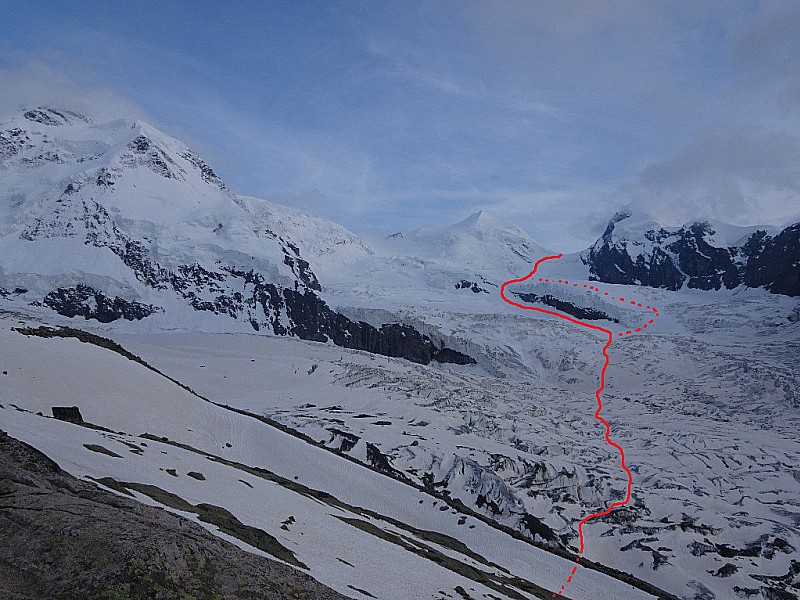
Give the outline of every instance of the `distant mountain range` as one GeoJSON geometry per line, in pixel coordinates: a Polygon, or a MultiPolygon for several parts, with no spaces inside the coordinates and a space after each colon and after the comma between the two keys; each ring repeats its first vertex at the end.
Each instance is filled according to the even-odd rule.
{"type": "MultiPolygon", "coordinates": [[[[498,297],[502,282],[528,274],[537,260],[559,252],[540,246],[524,229],[486,210],[458,222],[371,239],[299,210],[236,193],[188,146],[141,121],[101,122],[75,112],[39,106],[0,120],[0,424],[7,433],[44,453],[72,474],[122,494],[171,508],[248,547],[268,553],[348,596],[391,598],[548,598],[576,573],[566,597],[631,599],[796,598],[800,536],[797,529],[800,381],[796,365],[800,327],[798,224],[781,229],[700,221],[669,229],[633,209],[620,210],[591,248],[542,263],[538,276],[505,290],[522,302],[573,315],[615,335],[602,397],[614,441],[619,439],[635,475],[632,503],[587,526],[587,552],[576,569],[580,519],[625,496],[625,481],[596,421],[596,397],[605,336],[546,314],[512,308],[498,297]]],[[[54,586],[117,581],[69,567],[82,556],[68,528],[33,514],[30,527],[15,534],[54,586]]],[[[44,458],[0,435],[8,471],[46,505],[76,501],[58,491],[66,476],[51,465],[46,478],[36,476],[44,458]]],[[[135,544],[125,535],[104,546],[100,536],[96,551],[124,551],[120,562],[102,562],[117,573],[161,538],[135,544]]],[[[142,528],[116,524],[118,506],[93,504],[87,514],[113,522],[117,530],[153,532],[148,514],[142,528]]],[[[141,563],[167,565],[165,574],[187,571],[195,590],[194,567],[179,554],[165,563],[154,553],[141,563]]],[[[149,568],[134,575],[167,581],[149,568]]]]}
{"type": "MultiPolygon", "coordinates": [[[[465,290],[493,297],[503,278],[526,273],[534,261],[548,252],[519,227],[483,210],[452,226],[407,232],[370,245],[336,223],[267,201],[234,194],[203,159],[181,142],[140,121],[97,122],[76,112],[40,107],[15,114],[0,124],[0,296],[7,301],[49,308],[62,315],[106,322],[147,320],[155,328],[180,328],[217,331],[269,331],[417,361],[472,362],[470,355],[447,347],[432,328],[424,333],[408,323],[352,318],[332,307],[345,291],[360,290],[362,298],[391,297],[390,289],[402,288],[420,297],[439,293],[443,300],[465,290]]],[[[613,216],[601,238],[586,250],[564,261],[594,280],[669,289],[731,290],[744,286],[792,296],[800,295],[800,222],[777,232],[767,228],[738,228],[718,223],[698,222],[667,229],[627,209],[613,216]]]]}

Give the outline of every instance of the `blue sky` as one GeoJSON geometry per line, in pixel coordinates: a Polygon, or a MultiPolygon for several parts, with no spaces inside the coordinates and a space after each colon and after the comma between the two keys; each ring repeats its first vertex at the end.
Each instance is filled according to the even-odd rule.
{"type": "Polygon", "coordinates": [[[699,218],[715,218],[739,224],[784,223],[800,213],[800,2],[465,2],[6,2],[0,3],[0,109],[34,103],[82,104],[99,113],[142,117],[196,148],[235,191],[288,203],[336,220],[355,230],[393,231],[456,221],[484,207],[511,219],[553,250],[576,250],[592,243],[616,208],[626,203],[641,207],[669,225],[699,218]]]}

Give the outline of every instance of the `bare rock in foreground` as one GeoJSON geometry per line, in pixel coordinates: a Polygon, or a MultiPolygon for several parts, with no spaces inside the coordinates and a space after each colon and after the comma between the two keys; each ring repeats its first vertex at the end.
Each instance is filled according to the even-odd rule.
{"type": "Polygon", "coordinates": [[[0,596],[11,600],[99,598],[128,599],[301,599],[338,600],[344,597],[297,570],[271,560],[250,554],[231,544],[212,535],[197,524],[162,510],[120,497],[71,476],[42,453],[0,431],[0,596]]]}

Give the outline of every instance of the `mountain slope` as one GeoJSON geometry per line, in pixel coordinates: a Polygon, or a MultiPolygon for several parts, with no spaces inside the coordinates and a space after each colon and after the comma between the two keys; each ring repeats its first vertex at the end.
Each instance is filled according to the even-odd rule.
{"type": "Polygon", "coordinates": [[[678,228],[664,228],[643,215],[624,209],[613,216],[601,238],[579,256],[587,267],[593,279],[610,283],[633,284],[675,290],[684,288],[707,290],[734,289],[744,284],[749,287],[763,287],[772,292],[793,296],[800,295],[800,223],[790,226],[780,232],[756,227],[742,228],[715,222],[694,222],[678,228]]]}
{"type": "Polygon", "coordinates": [[[229,600],[244,598],[264,600],[295,599],[341,599],[345,597],[323,586],[307,575],[280,563],[246,552],[186,519],[109,492],[94,483],[76,479],[40,452],[0,431],[0,517],[5,543],[0,546],[0,588],[9,600],[74,597],[86,598],[105,597],[153,598],[160,594],[166,597],[212,597],[229,600]]]}
{"type": "MultiPolygon", "coordinates": [[[[544,598],[570,560],[534,546],[442,503],[440,499],[342,457],[255,417],[209,402],[145,366],[108,349],[74,339],[30,337],[8,329],[8,319],[0,318],[0,346],[8,376],[0,409],[0,423],[9,434],[39,449],[75,476],[95,480],[107,488],[174,511],[251,552],[272,554],[348,596],[362,589],[379,598],[438,598],[442,589],[453,596],[459,587],[478,597],[544,598]],[[44,361],[50,367],[42,373],[35,367],[44,361]],[[416,576],[405,582],[410,571],[416,576]]],[[[621,576],[587,563],[584,581],[575,588],[576,597],[588,597],[588,590],[598,586],[614,591],[616,598],[645,599],[654,595],[620,581],[621,576]]],[[[305,343],[309,351],[333,357],[342,351],[305,343]]],[[[242,380],[229,382],[229,396],[248,384],[242,380]]],[[[247,362],[257,372],[264,368],[247,362]]]]}
{"type": "Polygon", "coordinates": [[[0,289],[18,291],[11,299],[51,308],[62,315],[103,321],[144,321],[144,327],[202,329],[214,331],[266,331],[275,335],[290,335],[422,362],[436,360],[463,363],[473,362],[467,355],[445,349],[429,337],[401,323],[385,323],[378,327],[353,321],[331,309],[317,294],[323,289],[309,262],[301,254],[300,245],[309,250],[318,264],[370,253],[357,238],[339,226],[264,202],[236,197],[205,162],[182,143],[141,122],[96,123],[83,115],[41,107],[3,121],[0,132],[0,289]]]}
{"type": "MultiPolygon", "coordinates": [[[[209,505],[224,508],[242,525],[272,536],[315,576],[342,593],[428,597],[542,594],[533,585],[557,590],[575,559],[578,520],[622,497],[625,483],[592,416],[603,341],[595,332],[508,307],[497,296],[502,281],[524,275],[548,252],[517,227],[484,210],[448,227],[428,228],[366,243],[340,226],[293,209],[232,193],[204,162],[181,143],[140,122],[97,123],[66,110],[37,109],[14,115],[0,129],[0,384],[1,425],[54,458],[68,471],[198,520],[213,513],[223,527],[208,526],[222,536],[240,527],[209,505]],[[117,342],[161,371],[147,371],[106,351],[71,340],[26,338],[7,329],[18,320],[86,328],[117,342]],[[48,417],[73,404],[100,429],[48,417]]],[[[663,595],[633,578],[638,591],[626,589],[627,573],[684,598],[793,598],[796,584],[798,445],[797,300],[789,297],[797,280],[797,228],[732,228],[719,223],[696,223],[669,229],[631,211],[617,215],[589,251],[541,264],[540,277],[508,289],[522,301],[588,318],[615,333],[603,398],[613,438],[624,446],[634,474],[633,504],[587,526],[587,560],[569,591],[575,598],[663,595]],[[644,329],[641,317],[645,311],[657,313],[644,329]]],[[[269,538],[247,528],[249,541],[236,540],[252,551],[270,547],[269,538]]]]}

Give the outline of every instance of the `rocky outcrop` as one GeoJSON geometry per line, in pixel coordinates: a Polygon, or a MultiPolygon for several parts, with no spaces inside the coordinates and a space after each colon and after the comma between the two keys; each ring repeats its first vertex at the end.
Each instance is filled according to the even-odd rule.
{"type": "Polygon", "coordinates": [[[27,293],[28,289],[18,287],[13,290],[9,291],[4,288],[0,287],[0,297],[5,298],[11,298],[27,293]]]}
{"type": "Polygon", "coordinates": [[[47,107],[41,106],[35,109],[31,109],[24,112],[24,118],[32,122],[53,126],[69,125],[77,121],[88,123],[89,119],[83,115],[72,111],[64,110],[57,110],[47,107]]]}
{"type": "Polygon", "coordinates": [[[708,223],[696,223],[689,226],[684,226],[673,241],[666,245],[666,250],[677,257],[677,267],[687,276],[686,287],[707,290],[718,290],[722,288],[733,289],[742,283],[741,263],[737,264],[736,258],[739,253],[737,248],[722,248],[713,246],[707,241],[706,236],[713,235],[714,231],[708,223]]]}
{"type": "Polygon", "coordinates": [[[354,448],[360,439],[360,437],[348,432],[335,428],[328,428],[328,431],[332,434],[330,439],[328,442],[328,446],[335,449],[340,452],[344,453],[348,452],[354,448]]]}
{"type": "Polygon", "coordinates": [[[469,289],[475,293],[489,293],[489,291],[483,288],[475,282],[467,280],[462,280],[454,285],[456,289],[469,289]]]}
{"type": "Polygon", "coordinates": [[[427,364],[433,361],[461,364],[475,364],[475,359],[455,350],[437,346],[428,336],[422,334],[410,325],[397,323],[385,324],[378,328],[363,322],[355,322],[332,310],[311,291],[299,292],[287,289],[282,289],[282,295],[272,284],[264,284],[264,289],[270,291],[270,298],[279,305],[284,302],[292,325],[287,331],[275,333],[288,333],[304,339],[324,342],[330,339],[335,345],[392,357],[404,358],[413,362],[427,364]]]}
{"type": "Polygon", "coordinates": [[[201,172],[201,177],[205,182],[216,186],[223,190],[227,190],[227,187],[223,180],[216,174],[213,169],[194,152],[190,150],[188,150],[180,154],[180,156],[188,161],[201,172]]]}
{"type": "Polygon", "coordinates": [[[54,418],[63,421],[78,424],[84,424],[84,421],[78,406],[64,407],[53,406],[51,409],[54,418]]]}
{"type": "Polygon", "coordinates": [[[57,288],[46,295],[42,303],[63,316],[72,317],[79,316],[105,323],[113,322],[121,318],[129,321],[140,320],[160,310],[159,308],[133,301],[129,301],[119,297],[110,298],[103,293],[85,285],[79,284],[75,287],[63,288],[57,288]]]}
{"type": "Polygon", "coordinates": [[[747,263],[744,279],[745,284],[750,287],[764,287],[774,293],[792,296],[800,296],[800,222],[786,228],[773,239],[765,234],[756,239],[755,233],[752,239],[758,244],[752,253],[747,263]]]}
{"type": "Polygon", "coordinates": [[[366,442],[366,456],[367,462],[371,465],[378,471],[386,474],[401,481],[407,482],[410,480],[404,474],[396,469],[392,466],[390,457],[386,454],[382,453],[376,445],[366,442]]]}
{"type": "Polygon", "coordinates": [[[10,128],[12,129],[0,132],[0,163],[19,154],[22,151],[33,147],[29,133],[19,128],[10,128]]]}
{"type": "MultiPolygon", "coordinates": [[[[333,310],[311,290],[290,289],[266,281],[260,273],[222,266],[219,270],[211,271],[197,264],[181,266],[176,272],[168,271],[135,252],[137,269],[157,288],[170,287],[177,292],[196,310],[247,320],[255,331],[266,329],[279,336],[294,336],[305,340],[323,342],[331,341],[338,346],[428,364],[432,361],[464,365],[476,363],[475,359],[461,352],[439,345],[410,325],[397,323],[385,324],[378,328],[365,322],[354,321],[333,310]]],[[[128,320],[141,319],[161,309],[116,297],[112,299],[90,287],[79,284],[73,288],[57,288],[45,297],[43,304],[68,317],[80,316],[108,323],[123,317],[128,320]]]]}
{"type": "Polygon", "coordinates": [[[299,255],[299,252],[295,246],[291,246],[294,252],[295,256],[291,256],[284,247],[284,264],[290,267],[295,276],[307,287],[312,290],[321,291],[322,289],[316,276],[311,269],[309,263],[299,255]]]}
{"type": "MultiPolygon", "coordinates": [[[[61,470],[57,464],[35,449],[0,432],[0,526],[5,540],[0,547],[0,589],[8,600],[32,600],[42,598],[146,598],[299,599],[339,600],[345,598],[301,572],[269,559],[250,554],[211,534],[195,523],[167,512],[103,490],[94,484],[78,480],[61,470]]],[[[206,520],[238,533],[241,525],[219,508],[208,505],[193,507],[206,520]]]]}
{"type": "Polygon", "coordinates": [[[157,144],[145,135],[139,135],[127,145],[127,152],[123,153],[120,160],[121,164],[126,167],[146,167],[156,174],[168,179],[183,179],[183,173],[172,158],[157,144]]]}
{"type": "Polygon", "coordinates": [[[607,320],[618,323],[618,319],[612,317],[600,310],[587,307],[582,307],[568,301],[561,299],[549,294],[539,295],[532,293],[515,293],[515,295],[525,302],[532,303],[540,303],[555,308],[560,311],[582,320],[607,320]]]}
{"type": "Polygon", "coordinates": [[[675,290],[685,287],[704,290],[733,289],[742,285],[750,287],[762,287],[773,293],[800,296],[800,224],[791,225],[772,238],[765,230],[756,230],[744,239],[731,246],[720,245],[715,242],[716,226],[706,222],[697,222],[672,230],[652,226],[637,232],[618,232],[619,225],[631,216],[630,212],[621,211],[611,219],[602,237],[581,255],[582,262],[589,267],[590,278],[608,283],[638,285],[675,290]]]}

